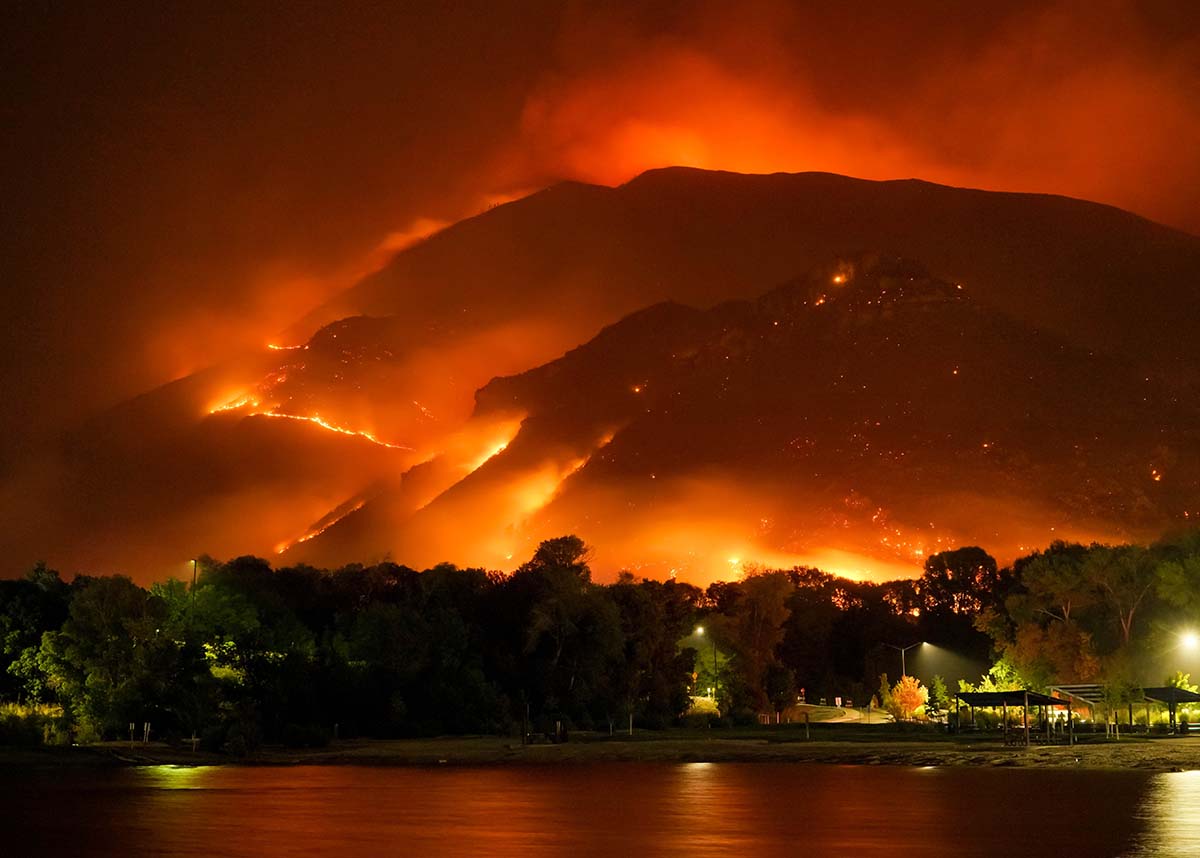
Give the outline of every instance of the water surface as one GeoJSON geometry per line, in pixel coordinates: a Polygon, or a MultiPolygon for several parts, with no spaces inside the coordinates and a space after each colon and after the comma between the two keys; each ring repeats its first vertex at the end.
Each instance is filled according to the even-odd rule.
{"type": "Polygon", "coordinates": [[[0,773],[0,831],[5,854],[48,856],[377,856],[726,855],[755,856],[789,854],[938,858],[1011,855],[1166,856],[1200,855],[1200,773],[1166,774],[982,768],[928,768],[754,764],[610,764],[427,769],[370,767],[160,767],[100,771],[58,770],[0,773]]]}

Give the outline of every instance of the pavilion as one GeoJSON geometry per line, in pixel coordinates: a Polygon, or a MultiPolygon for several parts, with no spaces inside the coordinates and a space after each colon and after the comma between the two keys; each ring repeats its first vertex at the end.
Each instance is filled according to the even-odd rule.
{"type": "MultiPolygon", "coordinates": [[[[972,725],[975,720],[974,713],[975,707],[1001,708],[1005,742],[1009,744],[1010,736],[1007,714],[1009,706],[1022,708],[1022,729],[1025,746],[1031,745],[1031,733],[1029,725],[1029,706],[1038,706],[1045,712],[1050,707],[1067,707],[1067,735],[1069,744],[1074,744],[1074,732],[1071,714],[1071,699],[1055,697],[1027,689],[1020,690],[981,692],[960,692],[955,695],[957,712],[960,704],[965,702],[970,708],[972,725]]],[[[1046,731],[1046,742],[1052,741],[1051,722],[1050,717],[1045,717],[1046,731]]]]}

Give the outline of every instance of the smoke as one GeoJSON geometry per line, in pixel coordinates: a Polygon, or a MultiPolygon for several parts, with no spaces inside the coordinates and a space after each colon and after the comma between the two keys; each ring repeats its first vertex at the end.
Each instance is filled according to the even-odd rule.
{"type": "Polygon", "coordinates": [[[546,175],[617,184],[648,168],[676,165],[749,172],[822,170],[878,179],[914,177],[991,189],[1058,193],[1115,204],[1197,233],[1200,228],[1200,46],[1200,29],[1141,4],[1111,2],[968,12],[972,20],[945,14],[939,3],[904,7],[903,19],[887,11],[829,13],[782,4],[689,4],[668,33],[630,30],[602,14],[578,16],[563,35],[563,68],[545,76],[525,102],[519,132],[502,163],[513,176],[546,175]]]}
{"type": "MultiPolygon", "coordinates": [[[[13,469],[28,450],[83,414],[262,346],[309,311],[443,226],[562,178],[613,185],[651,168],[678,164],[750,172],[820,170],[880,179],[910,177],[992,189],[1055,192],[1111,203],[1200,234],[1200,23],[1190,3],[1013,3],[977,9],[924,1],[890,9],[874,4],[725,3],[690,0],[632,9],[591,2],[502,4],[495,9],[446,9],[441,17],[401,9],[293,10],[286,21],[219,12],[124,15],[118,10],[19,11],[5,41],[15,143],[6,164],[6,232],[18,252],[5,258],[6,359],[0,367],[0,382],[14,406],[1,418],[0,472],[13,469]]],[[[412,359],[413,395],[448,423],[463,419],[482,372],[516,372],[571,345],[566,329],[515,315],[511,322],[448,348],[423,350],[412,359]]],[[[39,498],[34,517],[56,518],[54,494],[79,476],[30,466],[38,493],[0,485],[6,509],[39,498]]],[[[311,523],[353,491],[341,485],[326,492],[312,487],[301,510],[271,521],[262,543],[294,536],[296,519],[311,523]]],[[[240,515],[267,502],[257,497],[235,510],[240,515]]],[[[723,535],[723,544],[751,538],[740,531],[723,535]]],[[[363,412],[371,428],[386,418],[363,412]]]]}

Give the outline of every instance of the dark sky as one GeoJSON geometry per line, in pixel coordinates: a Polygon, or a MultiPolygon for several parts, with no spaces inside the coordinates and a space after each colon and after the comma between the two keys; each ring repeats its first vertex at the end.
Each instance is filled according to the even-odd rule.
{"type": "Polygon", "coordinates": [[[311,307],[383,260],[384,249],[509,196],[563,177],[615,184],[647,168],[674,163],[749,171],[822,169],[874,178],[918,176],[955,185],[1063,193],[1111,203],[1200,234],[1200,12],[1194,2],[961,4],[952,2],[810,4],[668,2],[635,11],[607,3],[506,2],[365,4],[17,4],[7,10],[4,32],[3,342],[0,347],[0,380],[8,407],[0,418],[7,458],[65,421],[264,341],[311,307]]]}

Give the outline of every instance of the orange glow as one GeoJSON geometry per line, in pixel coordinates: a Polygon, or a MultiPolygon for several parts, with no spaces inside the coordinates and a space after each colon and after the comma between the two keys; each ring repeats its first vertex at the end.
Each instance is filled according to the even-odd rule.
{"type": "Polygon", "coordinates": [[[364,507],[367,501],[363,499],[356,502],[339,514],[323,519],[321,523],[294,540],[280,543],[275,546],[275,554],[281,554],[294,546],[307,542],[323,533],[347,516],[364,507]]]}
{"type": "Polygon", "coordinates": [[[503,452],[508,447],[508,441],[503,441],[485,450],[481,457],[470,466],[468,470],[473,472],[491,459],[503,452]]]}
{"type": "Polygon", "coordinates": [[[370,432],[345,428],[328,422],[318,415],[308,416],[295,415],[277,412],[255,412],[247,416],[287,419],[307,422],[329,431],[349,436],[362,438],[377,445],[392,449],[412,451],[412,447],[382,440],[370,432]]]}
{"type": "MultiPolygon", "coordinates": [[[[355,430],[332,423],[317,415],[305,416],[276,411],[252,411],[244,416],[303,421],[335,433],[364,439],[374,444],[391,449],[413,451],[412,447],[383,440],[371,432],[363,430],[355,430]]],[[[241,394],[222,404],[210,408],[208,414],[217,414],[237,411],[247,408],[259,408],[261,404],[259,398],[252,394],[241,394]]]]}
{"type": "Polygon", "coordinates": [[[240,394],[222,404],[210,408],[208,413],[213,414],[239,410],[246,407],[258,407],[260,401],[252,394],[240,394]]]}
{"type": "Polygon", "coordinates": [[[509,415],[489,420],[474,420],[447,441],[440,455],[451,463],[458,472],[464,476],[479,469],[487,462],[506,450],[519,431],[524,415],[509,415]]]}

